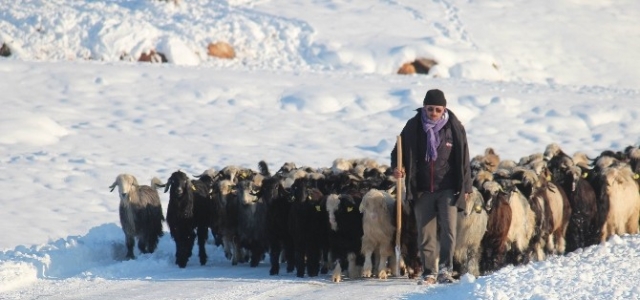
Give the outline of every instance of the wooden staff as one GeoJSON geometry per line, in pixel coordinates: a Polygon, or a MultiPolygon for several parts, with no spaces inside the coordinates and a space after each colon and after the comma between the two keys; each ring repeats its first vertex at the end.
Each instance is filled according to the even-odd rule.
{"type": "MultiPolygon", "coordinates": [[[[399,268],[400,264],[401,252],[401,246],[400,240],[401,236],[402,204],[402,184],[405,177],[397,178],[396,185],[396,224],[396,242],[395,249],[396,263],[394,272],[396,276],[399,276],[400,272],[399,268]]],[[[397,156],[397,161],[396,165],[398,170],[403,171],[402,156],[402,141],[401,136],[397,136],[396,152],[397,156]]]]}

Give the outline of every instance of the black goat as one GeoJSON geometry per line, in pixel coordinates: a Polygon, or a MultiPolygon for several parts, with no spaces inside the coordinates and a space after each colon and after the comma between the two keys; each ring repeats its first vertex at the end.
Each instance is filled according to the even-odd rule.
{"type": "Polygon", "coordinates": [[[191,255],[196,236],[193,229],[196,229],[198,240],[200,264],[202,265],[206,264],[207,258],[205,244],[208,237],[208,230],[213,227],[214,221],[215,206],[212,197],[212,188],[213,181],[210,177],[204,180],[202,175],[200,180],[191,181],[186,174],[180,171],[176,171],[170,176],[165,187],[165,193],[170,190],[170,198],[167,213],[167,223],[169,227],[171,235],[176,244],[176,264],[181,268],[185,267],[191,255]]]}
{"type": "Polygon", "coordinates": [[[340,195],[332,194],[326,198],[326,208],[329,218],[330,229],[328,235],[329,249],[335,264],[332,277],[334,282],[339,282],[341,279],[341,270],[348,269],[348,276],[353,279],[361,275],[357,266],[363,267],[364,257],[361,253],[363,230],[363,216],[359,209],[360,205],[362,201],[362,197],[353,197],[344,193],[340,195]]]}
{"type": "Polygon", "coordinates": [[[250,260],[250,266],[255,267],[257,266],[267,250],[266,223],[266,204],[258,198],[259,189],[261,188],[263,177],[261,174],[253,174],[248,177],[241,176],[236,186],[237,214],[236,249],[247,249],[251,253],[250,260]]]}
{"type": "Polygon", "coordinates": [[[324,196],[318,189],[313,187],[312,180],[306,177],[302,177],[295,180],[291,188],[294,198],[289,215],[289,230],[294,242],[294,247],[296,271],[296,277],[304,277],[305,269],[309,277],[316,277],[320,272],[320,260],[322,253],[326,253],[328,246],[327,236],[328,232],[328,215],[324,203],[324,196]]]}
{"type": "Polygon", "coordinates": [[[571,215],[566,235],[566,251],[571,252],[579,248],[583,248],[600,242],[601,232],[604,221],[598,222],[598,207],[596,194],[590,183],[583,178],[581,169],[575,165],[572,159],[563,152],[560,152],[550,159],[548,163],[549,170],[552,174],[552,179],[558,186],[564,190],[569,200],[571,207],[571,215]]]}
{"type": "Polygon", "coordinates": [[[269,247],[269,251],[271,267],[269,273],[271,275],[278,275],[280,268],[280,255],[283,250],[286,264],[287,262],[287,273],[294,271],[294,261],[293,240],[288,229],[288,221],[289,213],[293,200],[293,196],[282,187],[282,178],[277,175],[263,180],[259,196],[266,205],[266,228],[269,247]]]}

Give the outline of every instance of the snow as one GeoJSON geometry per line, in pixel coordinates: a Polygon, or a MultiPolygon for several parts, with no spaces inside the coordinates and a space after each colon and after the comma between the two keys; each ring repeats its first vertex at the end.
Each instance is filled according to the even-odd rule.
{"type": "MultiPolygon", "coordinates": [[[[272,170],[291,160],[299,166],[329,167],[335,158],[372,158],[386,165],[396,137],[429,88],[443,89],[450,107],[466,126],[472,156],[492,146],[503,159],[514,159],[544,150],[547,144],[557,142],[567,154],[582,151],[593,157],[605,149],[619,150],[640,143],[640,89],[640,30],[640,6],[634,1],[583,1],[563,0],[547,3],[526,1],[400,0],[383,1],[181,0],[177,6],[170,1],[130,0],[94,1],[24,0],[0,2],[0,43],[9,45],[13,56],[0,59],[0,88],[3,107],[0,111],[0,229],[0,299],[264,299],[370,298],[375,299],[622,299],[640,298],[640,236],[614,236],[608,242],[527,266],[507,267],[491,275],[477,278],[466,276],[454,285],[423,287],[408,279],[330,281],[329,275],[300,279],[291,274],[268,276],[268,260],[253,269],[245,265],[232,266],[219,249],[208,243],[209,262],[202,267],[193,256],[185,270],[173,265],[174,245],[167,232],[154,254],[136,254],[137,260],[124,261],[124,242],[118,219],[118,197],[107,189],[117,174],[127,172],[147,183],[154,175],[165,180],[178,168],[192,175],[231,164],[255,168],[263,158],[272,170]],[[421,56],[439,62],[429,75],[402,76],[394,74],[401,64],[421,56]],[[217,59],[206,55],[207,44],[219,41],[229,42],[236,50],[236,59],[217,59]],[[169,64],[136,63],[135,59],[152,48],[166,55],[169,64]]],[[[160,194],[166,210],[168,195],[160,194]]]]}

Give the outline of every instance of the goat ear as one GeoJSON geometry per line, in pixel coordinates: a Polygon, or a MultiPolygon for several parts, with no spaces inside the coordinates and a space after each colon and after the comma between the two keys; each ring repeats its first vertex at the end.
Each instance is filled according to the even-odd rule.
{"type": "Polygon", "coordinates": [[[117,185],[117,182],[115,182],[108,188],[110,188],[110,192],[114,192],[113,191],[117,185]]]}

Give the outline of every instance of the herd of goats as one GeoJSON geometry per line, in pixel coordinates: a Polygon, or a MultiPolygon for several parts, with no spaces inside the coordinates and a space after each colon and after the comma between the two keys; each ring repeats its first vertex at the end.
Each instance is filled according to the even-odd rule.
{"type": "MultiPolygon", "coordinates": [[[[127,258],[134,258],[133,248],[137,238],[139,252],[151,253],[156,249],[165,218],[157,189],[163,188],[170,196],[165,221],[176,246],[175,262],[181,269],[186,266],[197,238],[200,264],[206,264],[205,243],[211,231],[216,246],[222,246],[226,257],[234,265],[247,262],[254,268],[268,253],[271,275],[280,274],[280,263],[286,264],[286,270],[300,277],[331,273],[333,282],[340,282],[343,278],[406,276],[411,279],[422,274],[417,241],[417,231],[411,203],[403,203],[401,214],[396,213],[396,182],[391,169],[370,159],[336,159],[331,167],[319,169],[299,167],[288,161],[273,175],[264,161],[259,162],[259,171],[230,165],[220,170],[209,169],[192,179],[182,171],[175,171],[166,182],[153,178],[150,186],[139,184],[134,176],[121,173],[110,187],[112,192],[117,186],[120,199],[119,213],[127,249],[127,258]],[[396,226],[401,224],[400,241],[396,243],[396,226]]],[[[468,273],[479,276],[491,273],[506,265],[518,265],[543,260],[550,255],[559,255],[606,241],[611,235],[638,234],[640,218],[640,147],[631,145],[622,151],[605,151],[593,159],[580,152],[570,156],[564,153],[557,144],[549,144],[543,152],[523,157],[518,161],[500,159],[493,149],[487,148],[484,154],[471,158],[471,169],[474,188],[465,210],[459,212],[454,259],[454,276],[468,273]]]]}

